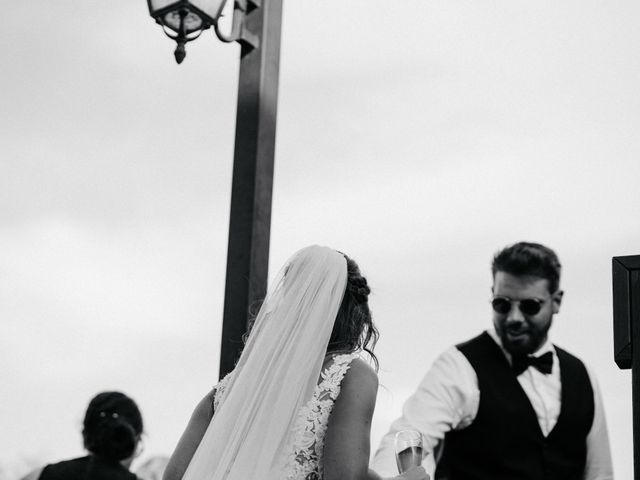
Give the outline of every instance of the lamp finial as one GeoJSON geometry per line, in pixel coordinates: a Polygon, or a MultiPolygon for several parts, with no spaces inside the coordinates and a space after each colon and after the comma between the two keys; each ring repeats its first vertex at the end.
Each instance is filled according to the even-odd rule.
{"type": "Polygon", "coordinates": [[[184,59],[186,55],[185,42],[178,41],[178,44],[174,52],[174,56],[178,64],[181,64],[184,59]]]}

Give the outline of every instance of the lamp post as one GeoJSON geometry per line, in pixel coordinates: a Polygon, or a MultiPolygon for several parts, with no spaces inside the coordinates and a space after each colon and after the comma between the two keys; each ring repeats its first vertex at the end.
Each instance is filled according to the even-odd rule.
{"type": "Polygon", "coordinates": [[[163,28],[168,36],[177,42],[175,56],[178,63],[184,60],[186,43],[194,39],[211,26],[223,42],[239,42],[241,47],[231,204],[220,364],[220,378],[232,370],[242,343],[242,336],[246,330],[250,306],[263,299],[266,293],[267,282],[278,88],[282,5],[282,0],[148,0],[150,14],[163,28]],[[225,35],[217,25],[227,1],[233,1],[233,15],[231,32],[225,35]]]}

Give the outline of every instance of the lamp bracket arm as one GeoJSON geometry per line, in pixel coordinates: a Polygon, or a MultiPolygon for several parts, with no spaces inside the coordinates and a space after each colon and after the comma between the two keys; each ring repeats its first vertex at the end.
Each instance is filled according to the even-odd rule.
{"type": "Polygon", "coordinates": [[[237,39],[238,42],[249,47],[254,48],[258,48],[260,45],[260,40],[259,36],[250,31],[243,27],[240,38],[237,39]]]}
{"type": "MultiPolygon", "coordinates": [[[[245,15],[247,11],[247,0],[234,0],[234,10],[232,24],[232,29],[229,34],[225,34],[220,30],[217,21],[213,26],[217,37],[222,41],[228,43],[236,41],[252,48],[258,48],[260,43],[259,36],[248,30],[244,24],[245,15]]],[[[254,6],[255,4],[255,0],[249,0],[254,6]]]]}

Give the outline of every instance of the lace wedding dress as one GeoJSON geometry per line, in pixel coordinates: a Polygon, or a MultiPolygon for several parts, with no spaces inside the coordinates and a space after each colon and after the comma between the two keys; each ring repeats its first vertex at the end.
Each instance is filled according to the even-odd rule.
{"type": "MultiPolygon", "coordinates": [[[[300,410],[291,437],[291,446],[287,454],[286,480],[321,480],[323,476],[323,457],[324,439],[329,419],[334,403],[340,392],[342,379],[348,370],[353,359],[359,357],[357,353],[335,355],[322,372],[318,383],[310,400],[300,410]]],[[[213,404],[214,412],[218,410],[223,393],[233,372],[231,372],[216,386],[213,404]]]]}

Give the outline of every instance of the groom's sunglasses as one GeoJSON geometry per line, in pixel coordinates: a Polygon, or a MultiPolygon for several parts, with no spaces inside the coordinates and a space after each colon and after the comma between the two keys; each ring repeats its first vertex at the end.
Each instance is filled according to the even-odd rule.
{"type": "Polygon", "coordinates": [[[533,316],[539,313],[545,301],[533,298],[515,301],[507,297],[498,296],[493,298],[491,302],[493,309],[496,313],[504,315],[510,312],[513,303],[516,303],[522,314],[529,316],[533,316]]]}

